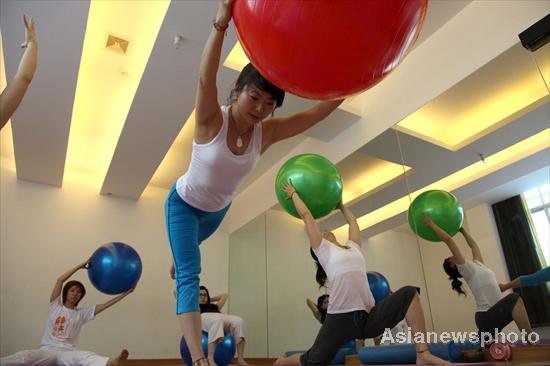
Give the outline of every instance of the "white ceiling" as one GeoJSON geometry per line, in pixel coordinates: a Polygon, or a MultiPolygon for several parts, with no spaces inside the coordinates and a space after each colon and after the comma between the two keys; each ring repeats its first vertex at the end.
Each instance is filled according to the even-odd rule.
{"type": "MultiPolygon", "coordinates": [[[[302,135],[276,145],[264,155],[256,169],[243,183],[224,225],[225,231],[232,232],[277,203],[273,189],[274,176],[281,164],[291,155],[306,152],[320,153],[337,163],[359,152],[401,163],[394,132],[390,127],[460,82],[517,44],[517,34],[550,12],[550,1],[505,1],[431,1],[424,27],[414,49],[396,71],[374,88],[347,101],[346,105],[317,126],[302,135]]],[[[190,141],[178,137],[187,118],[194,108],[195,88],[200,56],[218,3],[214,1],[173,1],[170,5],[126,120],[106,176],[99,193],[137,199],[149,184],[167,189],[185,170],[189,159],[190,141]],[[180,157],[168,174],[150,181],[169,150],[180,157]],[[182,48],[176,49],[172,41],[177,33],[185,38],[182,48]]],[[[7,79],[11,79],[19,63],[22,32],[21,13],[33,15],[37,18],[39,45],[39,67],[25,100],[12,118],[13,143],[18,179],[58,186],[62,185],[74,96],[89,7],[89,2],[48,1],[1,1],[0,18],[7,79]]],[[[550,121],[544,109],[531,112],[543,121],[508,125],[454,153],[410,136],[400,134],[406,164],[414,167],[416,173],[409,178],[409,186],[422,186],[426,181],[448,173],[477,159],[479,153],[488,154],[541,129],[540,123],[550,121]],[[423,166],[434,168],[428,172],[423,170],[423,166]]],[[[367,212],[403,193],[405,185],[401,181],[352,206],[358,214],[367,212]]],[[[222,66],[219,73],[218,85],[221,102],[225,101],[238,72],[222,66]]],[[[278,114],[288,114],[307,107],[313,102],[289,95],[278,114]]],[[[222,59],[226,57],[236,41],[235,31],[230,29],[224,43],[222,59]]],[[[330,227],[340,224],[336,218],[328,218],[323,224],[330,227]]]]}
{"type": "MultiPolygon", "coordinates": [[[[456,152],[452,152],[414,137],[392,130],[386,131],[361,149],[363,153],[391,161],[401,162],[401,148],[405,165],[414,167],[414,172],[401,181],[394,184],[366,200],[361,201],[353,206],[354,213],[359,216],[367,213],[427,185],[480,160],[481,156],[488,156],[550,127],[550,102],[542,106],[491,134],[456,152]],[[397,142],[398,137],[401,147],[397,142]]],[[[550,151],[546,149],[539,152],[453,191],[465,209],[484,202],[491,204],[518,194],[537,186],[550,182],[550,151]]],[[[406,223],[406,214],[402,214],[365,230],[363,234],[368,237],[406,223]]],[[[332,229],[345,223],[340,216],[333,216],[322,222],[323,229],[332,229]]]]}

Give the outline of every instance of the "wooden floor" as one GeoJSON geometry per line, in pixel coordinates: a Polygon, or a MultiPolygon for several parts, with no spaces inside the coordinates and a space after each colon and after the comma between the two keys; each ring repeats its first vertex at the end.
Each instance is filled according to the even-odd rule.
{"type": "MultiPolygon", "coordinates": [[[[469,363],[453,363],[450,365],[459,366],[550,366],[550,358],[549,361],[535,362],[491,362],[469,363]]],[[[127,366],[179,366],[184,365],[182,361],[177,359],[163,360],[157,359],[155,360],[151,359],[147,360],[128,360],[122,365],[127,366]]],[[[251,366],[265,366],[272,365],[275,359],[255,359],[253,360],[248,360],[251,366]]],[[[394,364],[393,366],[410,366],[410,364],[406,365],[398,365],[394,364]]],[[[390,366],[388,365],[368,365],[371,366],[390,366]]]]}
{"type": "MultiPolygon", "coordinates": [[[[181,359],[143,359],[135,360],[129,359],[121,365],[124,366],[180,366],[185,365],[181,359]]],[[[246,358],[250,365],[250,366],[254,366],[273,365],[276,359],[274,358],[246,358]]],[[[237,365],[236,363],[230,365],[237,365]]]]}
{"type": "MultiPolygon", "coordinates": [[[[550,366],[550,361],[546,362],[540,362],[518,363],[514,362],[476,363],[456,363],[450,364],[456,366],[550,366]]],[[[134,360],[124,364],[124,365],[155,366],[181,366],[184,364],[181,361],[177,362],[166,363],[165,360],[147,360],[147,362],[143,362],[144,360],[134,360]]],[[[270,366],[274,363],[261,363],[249,364],[252,366],[270,366]]],[[[389,365],[368,365],[371,366],[391,366],[389,365]]],[[[410,364],[406,365],[392,365],[395,366],[410,366],[410,364]]]]}
{"type": "MultiPolygon", "coordinates": [[[[513,361],[494,361],[487,349],[473,352],[481,352],[481,357],[476,359],[472,358],[466,354],[473,351],[464,351],[464,357],[472,361],[487,360],[483,362],[453,363],[450,365],[461,366],[550,366],[550,345],[543,346],[519,347],[514,349],[512,356],[513,361]]],[[[182,359],[145,359],[135,360],[129,359],[122,366],[179,366],[184,365],[182,359]]],[[[252,366],[263,366],[272,365],[276,358],[247,358],[248,363],[252,366]]],[[[351,365],[355,366],[362,365],[357,355],[347,355],[345,361],[345,365],[351,365]]],[[[394,364],[394,366],[406,366],[402,365],[394,364]]],[[[381,366],[379,365],[368,365],[371,366],[381,366]]]]}
{"type": "MultiPolygon", "coordinates": [[[[518,347],[513,347],[512,361],[496,361],[492,358],[488,349],[480,350],[471,350],[463,351],[464,360],[477,361],[485,360],[485,362],[453,363],[450,365],[461,366],[550,366],[550,345],[536,345],[538,346],[518,347]]],[[[123,366],[179,366],[184,365],[182,359],[130,359],[123,363],[123,366]]],[[[262,366],[273,365],[275,358],[245,358],[251,366],[262,366]]],[[[351,365],[355,366],[362,365],[357,355],[347,355],[345,361],[345,365],[351,365]]],[[[405,366],[395,364],[393,366],[405,366]]],[[[380,365],[368,365],[371,366],[382,366],[380,365]]]]}

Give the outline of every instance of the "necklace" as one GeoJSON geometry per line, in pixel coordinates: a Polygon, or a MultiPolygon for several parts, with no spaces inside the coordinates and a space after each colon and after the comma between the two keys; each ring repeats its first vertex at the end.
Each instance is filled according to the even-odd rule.
{"type": "Polygon", "coordinates": [[[233,125],[233,128],[236,134],[237,134],[236,145],[239,149],[240,148],[243,146],[242,136],[246,134],[250,131],[250,128],[247,129],[244,133],[240,134],[239,133],[236,126],[235,122],[232,116],[231,110],[229,110],[229,118],[233,125]]]}

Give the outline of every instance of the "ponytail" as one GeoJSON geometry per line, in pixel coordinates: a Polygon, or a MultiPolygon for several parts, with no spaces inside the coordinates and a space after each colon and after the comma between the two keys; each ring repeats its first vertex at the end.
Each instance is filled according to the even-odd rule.
{"type": "Polygon", "coordinates": [[[323,268],[319,262],[317,257],[314,252],[312,248],[310,248],[310,254],[313,259],[314,259],[316,266],[316,281],[319,285],[319,288],[326,287],[327,277],[325,270],[323,268]]]}
{"type": "Polygon", "coordinates": [[[451,280],[451,285],[453,290],[457,292],[459,295],[463,295],[466,296],[466,293],[461,285],[464,283],[457,278],[462,278],[462,276],[459,272],[456,267],[452,267],[448,257],[446,258],[443,263],[443,268],[449,277],[449,280],[451,280]]]}

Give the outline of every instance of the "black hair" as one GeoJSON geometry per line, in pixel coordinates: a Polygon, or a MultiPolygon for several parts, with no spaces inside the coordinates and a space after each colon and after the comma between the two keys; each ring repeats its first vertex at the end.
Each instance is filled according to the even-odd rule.
{"type": "Polygon", "coordinates": [[[62,303],[65,304],[68,292],[71,287],[76,286],[81,290],[81,296],[79,300],[75,303],[75,307],[77,306],[80,301],[85,297],[86,291],[84,286],[81,282],[73,280],[71,280],[64,285],[62,292],[62,303]]]}
{"type": "Polygon", "coordinates": [[[323,295],[319,296],[317,300],[317,308],[321,316],[320,322],[323,323],[325,321],[327,313],[327,309],[323,309],[322,306],[325,299],[329,297],[328,293],[323,295]]]}
{"type": "Polygon", "coordinates": [[[282,106],[285,95],[285,91],[274,85],[263,76],[260,73],[250,62],[242,70],[229,96],[229,105],[237,99],[237,91],[242,91],[246,85],[253,85],[269,93],[276,101],[276,107],[282,106]]]}
{"type": "Polygon", "coordinates": [[[210,296],[209,291],[206,287],[201,285],[200,288],[200,290],[204,290],[206,292],[207,298],[207,303],[209,304],[211,303],[211,299],[210,296]]]}
{"type": "Polygon", "coordinates": [[[325,270],[323,268],[319,262],[317,257],[314,252],[312,248],[310,248],[310,254],[313,259],[314,259],[316,266],[316,281],[319,285],[319,288],[326,287],[327,277],[325,270]]]}
{"type": "Polygon", "coordinates": [[[458,293],[460,296],[461,294],[466,296],[466,293],[462,287],[462,282],[457,278],[462,278],[462,276],[458,270],[457,268],[452,266],[449,258],[446,258],[443,263],[443,268],[444,270],[452,281],[451,286],[452,284],[452,289],[458,293]]]}

